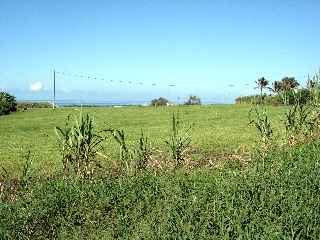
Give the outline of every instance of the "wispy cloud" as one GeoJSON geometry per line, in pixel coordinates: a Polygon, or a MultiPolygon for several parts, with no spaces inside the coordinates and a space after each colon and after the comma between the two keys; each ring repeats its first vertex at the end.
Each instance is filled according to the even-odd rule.
{"type": "Polygon", "coordinates": [[[31,83],[30,86],[30,90],[33,92],[37,92],[43,90],[43,86],[44,87],[42,83],[43,82],[37,81],[39,82],[31,83]]]}

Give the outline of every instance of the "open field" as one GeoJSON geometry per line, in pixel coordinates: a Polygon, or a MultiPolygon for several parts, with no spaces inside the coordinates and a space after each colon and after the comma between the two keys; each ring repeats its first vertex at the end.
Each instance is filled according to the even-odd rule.
{"type": "MultiPolygon", "coordinates": [[[[100,108],[89,108],[83,109],[83,112],[87,112],[95,117],[95,121],[99,129],[104,129],[110,127],[124,129],[130,143],[134,145],[142,129],[150,138],[153,145],[161,150],[166,154],[164,142],[170,132],[171,116],[173,112],[179,112],[181,118],[187,124],[192,124],[192,146],[200,156],[224,152],[243,151],[249,151],[253,145],[257,135],[255,127],[248,127],[250,106],[222,105],[216,105],[214,106],[196,106],[162,107],[158,108],[144,107],[100,108]]],[[[80,108],[61,108],[54,111],[51,109],[33,109],[23,112],[19,112],[6,116],[0,117],[0,158],[1,166],[5,167],[11,175],[16,175],[21,170],[23,157],[27,150],[31,150],[33,161],[33,167],[37,174],[46,176],[61,171],[61,163],[54,130],[55,126],[63,126],[68,115],[76,116],[80,113],[80,108]]],[[[118,148],[112,140],[106,142],[104,152],[106,156],[111,159],[116,159],[118,155],[118,148]]],[[[274,121],[275,128],[281,124],[281,116],[285,109],[282,107],[269,107],[270,115],[274,121]]]]}
{"type": "Polygon", "coordinates": [[[320,197],[319,193],[320,177],[319,157],[320,143],[316,142],[287,151],[272,152],[263,159],[256,158],[245,168],[235,163],[228,165],[221,169],[208,170],[204,169],[197,169],[188,174],[179,171],[167,174],[156,174],[144,172],[135,176],[126,176],[97,178],[93,181],[78,181],[74,179],[53,179],[34,181],[20,190],[17,199],[12,202],[0,202],[0,239],[7,239],[198,239],[320,239],[320,197]]]}
{"type": "MultiPolygon", "coordinates": [[[[61,178],[62,168],[54,131],[55,126],[63,126],[67,115],[79,115],[79,109],[66,108],[53,111],[49,109],[34,109],[27,112],[19,112],[0,118],[1,146],[1,164],[7,168],[10,175],[0,181],[0,239],[199,239],[320,239],[320,198],[319,193],[320,175],[319,158],[320,144],[318,138],[300,145],[281,147],[277,144],[262,154],[254,153],[250,162],[221,160],[226,163],[220,168],[209,168],[201,166],[190,171],[183,167],[162,172],[145,169],[134,174],[97,175],[90,179],[73,177],[61,178]],[[23,155],[29,148],[32,152],[34,161],[30,175],[26,178],[11,179],[14,175],[22,175],[23,155]]],[[[205,106],[152,108],[146,107],[104,108],[88,108],[82,110],[94,116],[99,129],[111,127],[124,129],[129,138],[131,145],[135,143],[142,127],[150,137],[152,142],[164,155],[168,154],[163,141],[169,134],[171,114],[179,111],[181,119],[192,124],[193,152],[192,156],[199,159],[216,153],[233,152],[250,152],[256,144],[257,133],[254,127],[248,127],[248,118],[249,106],[220,105],[222,106],[205,106]]],[[[273,122],[276,134],[285,128],[281,121],[285,108],[270,107],[268,116],[273,122]]],[[[104,153],[108,156],[105,162],[118,159],[118,147],[110,140],[105,143],[104,153]]]]}

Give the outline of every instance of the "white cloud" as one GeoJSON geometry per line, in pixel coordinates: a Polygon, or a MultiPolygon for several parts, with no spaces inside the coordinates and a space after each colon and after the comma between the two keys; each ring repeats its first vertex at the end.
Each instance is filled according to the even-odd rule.
{"type": "Polygon", "coordinates": [[[43,86],[42,82],[38,81],[39,82],[31,83],[30,86],[30,90],[34,92],[37,92],[42,90],[44,86],[43,86]]]}

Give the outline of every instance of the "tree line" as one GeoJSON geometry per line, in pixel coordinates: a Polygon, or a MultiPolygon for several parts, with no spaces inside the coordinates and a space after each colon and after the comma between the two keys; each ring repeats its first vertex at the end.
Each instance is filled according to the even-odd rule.
{"type": "Polygon", "coordinates": [[[264,77],[262,77],[255,81],[256,86],[255,89],[258,89],[259,93],[260,94],[248,96],[242,96],[235,99],[236,103],[241,104],[243,103],[248,104],[262,104],[260,103],[275,105],[290,105],[297,101],[303,104],[307,103],[309,101],[316,96],[318,97],[319,93],[320,85],[320,72],[313,77],[313,79],[309,78],[305,87],[301,86],[301,85],[295,77],[285,77],[280,80],[275,81],[271,83],[269,80],[264,77]]]}

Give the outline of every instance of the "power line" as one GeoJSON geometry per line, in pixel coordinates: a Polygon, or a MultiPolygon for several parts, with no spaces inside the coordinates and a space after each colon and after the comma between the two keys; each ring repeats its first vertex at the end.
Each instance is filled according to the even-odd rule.
{"type": "MultiPolygon", "coordinates": [[[[60,71],[56,71],[55,73],[61,76],[72,77],[86,79],[90,79],[103,81],[111,83],[116,83],[114,82],[122,83],[130,85],[145,85],[142,81],[124,80],[115,80],[111,79],[109,80],[105,77],[99,77],[92,74],[77,74],[64,72],[60,71]]],[[[162,84],[155,83],[151,83],[151,86],[155,86],[160,85],[162,84]]],[[[169,87],[176,86],[176,84],[168,84],[169,87]]]]}

